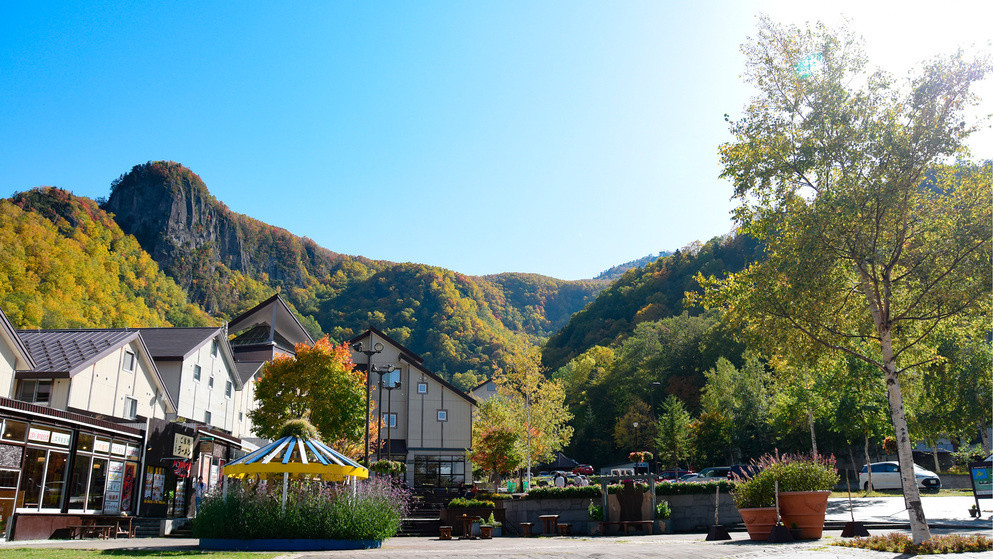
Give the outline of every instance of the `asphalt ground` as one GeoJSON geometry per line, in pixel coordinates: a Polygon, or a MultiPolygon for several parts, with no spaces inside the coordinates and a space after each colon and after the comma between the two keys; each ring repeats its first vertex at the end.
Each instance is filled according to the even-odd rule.
{"type": "MultiPolygon", "coordinates": [[[[530,559],[566,558],[571,559],[639,558],[712,559],[724,558],[743,559],[782,558],[827,559],[903,559],[907,555],[869,551],[833,546],[833,542],[841,541],[840,530],[825,530],[823,539],[782,544],[749,541],[745,532],[731,532],[732,540],[707,542],[703,533],[642,536],[499,538],[488,540],[458,540],[442,541],[435,538],[395,538],[387,540],[380,549],[342,551],[296,552],[279,555],[281,559],[360,558],[411,559],[471,559],[503,557],[530,559]]],[[[981,534],[993,537],[993,501],[980,501],[983,513],[980,519],[969,518],[968,509],[974,502],[971,497],[931,497],[923,500],[933,534],[981,534]]],[[[112,550],[196,551],[198,542],[194,539],[156,538],[111,540],[49,540],[8,542],[0,543],[0,558],[16,558],[18,548],[60,548],[112,550]]],[[[910,533],[902,497],[873,498],[854,501],[856,519],[867,523],[872,534],[910,533]]],[[[829,506],[828,524],[850,520],[847,499],[833,499],[829,506]]],[[[993,552],[955,554],[956,559],[993,559],[993,552]]]]}

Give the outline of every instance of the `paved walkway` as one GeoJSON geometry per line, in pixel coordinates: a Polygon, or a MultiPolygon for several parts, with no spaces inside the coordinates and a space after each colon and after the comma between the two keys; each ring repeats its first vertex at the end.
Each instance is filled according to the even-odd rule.
{"type": "MultiPolygon", "coordinates": [[[[821,540],[782,544],[749,541],[745,532],[733,532],[731,541],[707,542],[704,534],[681,534],[621,537],[498,538],[493,540],[441,541],[435,538],[395,538],[386,541],[381,549],[369,550],[287,553],[281,559],[367,558],[384,559],[480,559],[502,557],[525,559],[599,559],[614,558],[735,559],[891,559],[903,558],[901,554],[872,552],[829,545],[842,539],[838,530],[826,530],[821,540]]],[[[980,501],[984,512],[981,519],[970,519],[967,510],[974,502],[971,497],[929,497],[922,501],[934,534],[970,534],[993,535],[993,501],[980,501]]],[[[196,539],[143,538],[112,540],[51,540],[6,542],[0,543],[0,558],[16,557],[16,548],[52,548],[187,551],[198,550],[196,539]]],[[[885,524],[885,528],[872,528],[873,535],[894,532],[909,533],[902,496],[854,500],[856,520],[873,524],[885,524]]],[[[844,522],[850,519],[847,499],[833,499],[829,505],[828,522],[844,522]]],[[[993,559],[993,552],[954,555],[954,559],[993,559]]]]}

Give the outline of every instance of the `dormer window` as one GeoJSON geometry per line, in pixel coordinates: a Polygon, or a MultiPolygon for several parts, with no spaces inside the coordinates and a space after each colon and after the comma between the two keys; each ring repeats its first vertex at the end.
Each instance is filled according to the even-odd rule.
{"type": "Polygon", "coordinates": [[[50,402],[52,384],[52,380],[35,380],[20,380],[17,392],[17,400],[31,403],[46,404],[50,402]]]}

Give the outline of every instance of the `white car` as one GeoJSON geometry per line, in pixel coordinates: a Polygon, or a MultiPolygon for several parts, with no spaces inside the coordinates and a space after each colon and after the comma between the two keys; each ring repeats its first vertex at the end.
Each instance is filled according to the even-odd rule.
{"type": "MultiPolygon", "coordinates": [[[[900,477],[900,470],[898,462],[880,462],[871,464],[872,472],[872,489],[903,489],[900,477]]],[[[941,488],[941,482],[937,474],[914,464],[914,473],[918,488],[936,491],[941,488]]],[[[864,466],[859,475],[859,485],[865,490],[869,490],[868,466],[864,466]]]]}

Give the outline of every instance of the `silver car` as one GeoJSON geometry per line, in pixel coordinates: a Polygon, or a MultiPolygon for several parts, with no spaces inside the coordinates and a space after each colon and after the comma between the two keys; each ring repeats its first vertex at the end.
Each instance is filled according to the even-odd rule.
{"type": "MultiPolygon", "coordinates": [[[[873,463],[869,466],[864,466],[859,475],[859,485],[865,490],[870,490],[869,484],[868,467],[872,468],[872,490],[885,489],[902,489],[899,464],[897,461],[873,463]]],[[[918,488],[937,491],[941,488],[941,482],[937,474],[914,464],[914,471],[915,477],[918,488]]]]}

